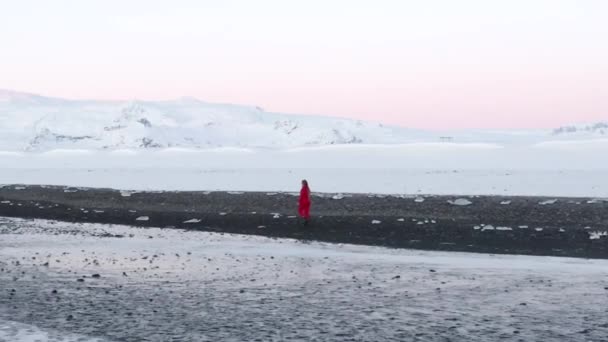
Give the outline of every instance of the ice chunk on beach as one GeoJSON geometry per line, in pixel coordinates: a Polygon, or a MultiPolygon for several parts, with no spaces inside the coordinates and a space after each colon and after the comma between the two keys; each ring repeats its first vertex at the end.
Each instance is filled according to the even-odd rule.
{"type": "Polygon", "coordinates": [[[136,220],[137,221],[149,221],[149,217],[147,216],[139,216],[141,217],[137,217],[136,220]]]}
{"type": "Polygon", "coordinates": [[[593,232],[589,232],[589,239],[594,240],[596,240],[601,238],[604,236],[608,236],[608,231],[595,231],[593,232]]]}
{"type": "Polygon", "coordinates": [[[124,197],[129,197],[136,192],[132,191],[127,191],[123,190],[121,191],[120,192],[121,196],[124,197]]]}
{"type": "Polygon", "coordinates": [[[381,224],[381,221],[377,220],[372,220],[371,223],[374,224],[381,224]]]}
{"type": "Polygon", "coordinates": [[[472,202],[467,199],[463,198],[458,198],[460,199],[452,200],[448,200],[448,203],[459,206],[467,206],[472,204],[472,202]]]}
{"type": "Polygon", "coordinates": [[[199,223],[203,220],[194,218],[189,220],[182,222],[186,224],[196,223],[199,223]]]}

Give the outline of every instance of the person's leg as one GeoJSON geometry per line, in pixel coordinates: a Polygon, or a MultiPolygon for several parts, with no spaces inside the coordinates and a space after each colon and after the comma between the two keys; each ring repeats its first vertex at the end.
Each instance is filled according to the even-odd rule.
{"type": "Polygon", "coordinates": [[[304,214],[303,216],[305,220],[305,225],[307,225],[309,220],[310,220],[310,204],[307,204],[304,208],[304,214]]]}

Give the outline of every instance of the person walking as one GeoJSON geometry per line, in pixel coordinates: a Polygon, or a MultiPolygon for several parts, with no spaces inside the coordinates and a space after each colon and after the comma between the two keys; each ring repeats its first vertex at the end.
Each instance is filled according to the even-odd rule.
{"type": "Polygon", "coordinates": [[[300,216],[304,219],[304,225],[307,226],[309,222],[310,218],[310,208],[311,204],[310,195],[310,191],[307,180],[302,180],[302,187],[300,192],[299,203],[298,211],[300,216]]]}

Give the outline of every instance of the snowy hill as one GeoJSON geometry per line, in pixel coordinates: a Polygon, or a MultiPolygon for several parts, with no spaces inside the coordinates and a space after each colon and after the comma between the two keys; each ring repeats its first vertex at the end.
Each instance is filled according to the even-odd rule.
{"type": "Polygon", "coordinates": [[[152,148],[182,147],[197,148],[231,146],[276,148],[312,145],[367,143],[399,143],[419,140],[425,133],[396,127],[387,127],[380,124],[345,119],[270,113],[260,108],[225,104],[209,104],[190,97],[169,101],[95,101],[67,100],[22,93],[0,90],[0,150],[41,151],[62,148],[95,149],[152,148]]]}
{"type": "Polygon", "coordinates": [[[0,90],[0,151],[44,151],[58,149],[114,150],[123,149],[202,148],[228,147],[265,148],[279,149],[294,147],[345,144],[396,144],[418,142],[467,143],[488,143],[504,145],[532,145],[550,140],[577,140],[602,137],[608,134],[608,123],[603,123],[587,126],[568,126],[553,130],[506,131],[484,130],[452,131],[444,132],[416,130],[342,118],[283,114],[267,112],[259,107],[208,103],[192,98],[183,98],[167,101],[98,101],[68,100],[12,91],[0,90]]]}
{"type": "Polygon", "coordinates": [[[592,136],[601,137],[608,137],[608,122],[597,122],[597,123],[585,125],[578,125],[564,126],[554,129],[552,133],[555,136],[568,136],[572,137],[579,136],[588,137],[592,136]]]}

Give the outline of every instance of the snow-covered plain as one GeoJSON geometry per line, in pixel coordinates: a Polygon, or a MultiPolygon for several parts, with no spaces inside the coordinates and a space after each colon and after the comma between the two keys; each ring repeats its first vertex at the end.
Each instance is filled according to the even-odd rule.
{"type": "Polygon", "coordinates": [[[277,150],[242,148],[131,150],[100,151],[84,150],[53,150],[41,153],[11,152],[0,153],[0,184],[38,184],[101,187],[129,190],[280,191],[298,191],[299,179],[308,179],[315,192],[344,193],[431,194],[567,196],[588,197],[608,197],[608,160],[605,156],[608,146],[608,140],[547,142],[526,146],[487,144],[419,143],[392,145],[340,145],[294,148],[277,150]]]}
{"type": "Polygon", "coordinates": [[[93,224],[71,224],[52,221],[0,218],[0,282],[2,289],[0,300],[11,305],[0,305],[0,341],[50,341],[179,340],[183,341],[252,340],[256,338],[267,341],[297,340],[316,341],[366,340],[483,341],[503,340],[548,341],[602,341],[608,331],[608,321],[605,317],[608,261],[563,258],[412,251],[359,246],[299,242],[291,240],[176,230],[93,224]]]}

